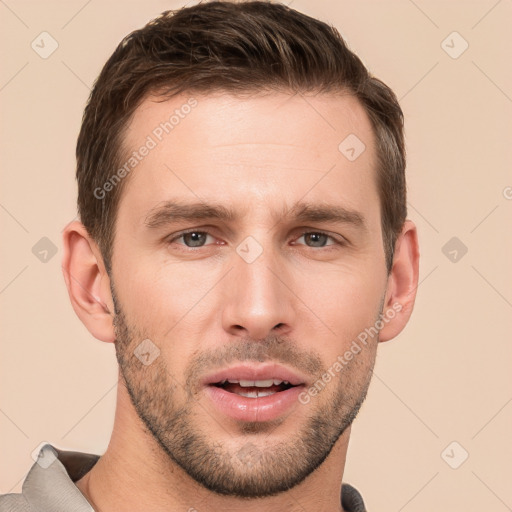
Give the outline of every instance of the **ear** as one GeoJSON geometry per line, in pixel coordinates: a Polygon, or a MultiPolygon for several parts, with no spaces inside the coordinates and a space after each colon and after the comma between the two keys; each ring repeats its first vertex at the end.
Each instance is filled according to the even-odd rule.
{"type": "Polygon", "coordinates": [[[92,335],[100,341],[115,342],[115,334],[113,325],[114,309],[110,286],[110,279],[106,271],[101,253],[96,243],[89,235],[84,225],[78,221],[73,221],[65,227],[63,234],[63,251],[62,268],[71,303],[76,314],[92,335]]]}
{"type": "Polygon", "coordinates": [[[387,341],[398,335],[405,327],[411,315],[414,305],[418,283],[419,269],[419,250],[416,227],[412,221],[407,220],[396,242],[392,268],[388,280],[383,311],[384,325],[379,334],[379,341],[387,341]]]}

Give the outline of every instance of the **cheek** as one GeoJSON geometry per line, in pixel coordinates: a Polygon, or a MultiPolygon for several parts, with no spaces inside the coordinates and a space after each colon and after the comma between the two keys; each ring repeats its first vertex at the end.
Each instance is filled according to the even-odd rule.
{"type": "MultiPolygon", "coordinates": [[[[380,312],[381,302],[385,292],[385,283],[382,277],[369,273],[354,273],[345,269],[315,274],[315,287],[311,288],[311,279],[303,279],[298,285],[298,295],[305,298],[304,301],[311,312],[305,321],[320,327],[330,341],[318,339],[321,344],[323,350],[327,350],[326,356],[333,360],[340,354],[344,353],[348,346],[366,329],[374,325],[380,312]],[[316,318],[311,319],[311,315],[316,318]]],[[[327,365],[331,362],[326,360],[327,365]]]]}
{"type": "Polygon", "coordinates": [[[125,271],[131,278],[125,279],[118,286],[116,281],[116,291],[121,301],[124,312],[131,326],[136,326],[137,330],[153,341],[161,351],[161,362],[165,363],[167,370],[176,378],[180,378],[176,370],[185,366],[198,349],[197,342],[205,337],[205,307],[211,314],[212,310],[210,301],[214,294],[212,289],[219,278],[214,272],[208,272],[190,262],[186,265],[170,264],[164,261],[160,263],[149,262],[145,265],[141,260],[125,271]]]}
{"type": "Polygon", "coordinates": [[[170,263],[167,255],[162,249],[160,261],[154,258],[141,258],[126,266],[124,275],[129,277],[122,280],[120,294],[124,299],[127,311],[138,324],[150,326],[154,332],[159,332],[164,329],[170,329],[188,316],[216,282],[215,273],[205,271],[204,266],[195,265],[192,261],[186,264],[170,263]]]}

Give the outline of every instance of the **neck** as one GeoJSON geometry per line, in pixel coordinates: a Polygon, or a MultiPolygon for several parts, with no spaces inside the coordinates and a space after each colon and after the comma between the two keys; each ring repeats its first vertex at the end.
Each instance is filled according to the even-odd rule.
{"type": "Polygon", "coordinates": [[[341,488],[350,428],[342,435],[322,465],[301,483],[288,491],[275,496],[256,499],[249,499],[218,495],[199,485],[168,457],[138,416],[120,379],[118,390],[118,399],[113,433],[108,448],[95,465],[76,485],[88,500],[97,512],[110,512],[117,509],[126,512],[139,512],[141,502],[146,509],[158,512],[173,510],[211,512],[222,510],[252,512],[343,512],[341,505],[341,488]]]}

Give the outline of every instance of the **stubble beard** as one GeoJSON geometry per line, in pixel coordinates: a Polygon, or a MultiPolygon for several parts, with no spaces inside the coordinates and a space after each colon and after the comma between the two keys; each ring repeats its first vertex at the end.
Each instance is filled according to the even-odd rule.
{"type": "MultiPolygon", "coordinates": [[[[274,422],[245,422],[240,424],[239,434],[228,441],[210,439],[211,429],[197,427],[210,419],[204,408],[196,403],[202,393],[192,393],[176,380],[168,370],[163,357],[158,357],[151,365],[145,366],[135,357],[134,350],[140,342],[148,337],[140,330],[129,325],[113,292],[115,309],[116,355],[126,388],[137,413],[169,459],[200,485],[216,494],[242,498],[261,498],[280,494],[300,484],[324,462],[340,437],[353,422],[366,396],[375,360],[375,350],[369,350],[366,363],[355,359],[344,367],[334,390],[324,389],[319,395],[330,393],[331,397],[322,404],[315,400],[301,407],[310,407],[311,412],[294,436],[287,435],[286,440],[276,441],[272,433],[284,422],[293,420],[284,418],[274,422]]],[[[288,345],[279,338],[274,337],[257,344],[245,341],[237,345],[231,360],[243,361],[268,359],[288,345]]],[[[213,429],[218,429],[218,423],[211,419],[213,429]]]]}

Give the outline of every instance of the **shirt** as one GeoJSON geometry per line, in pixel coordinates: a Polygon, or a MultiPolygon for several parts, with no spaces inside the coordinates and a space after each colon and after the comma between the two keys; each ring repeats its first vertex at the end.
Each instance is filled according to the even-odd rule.
{"type": "MultiPolygon", "coordinates": [[[[60,450],[49,444],[45,444],[39,451],[38,458],[29,471],[23,483],[21,495],[15,493],[0,495],[0,512],[96,512],[78,488],[74,483],[83,477],[95,464],[101,456],[92,454],[60,450]]],[[[342,484],[342,506],[349,512],[367,512],[361,495],[355,488],[347,484],[342,484]]]]}

